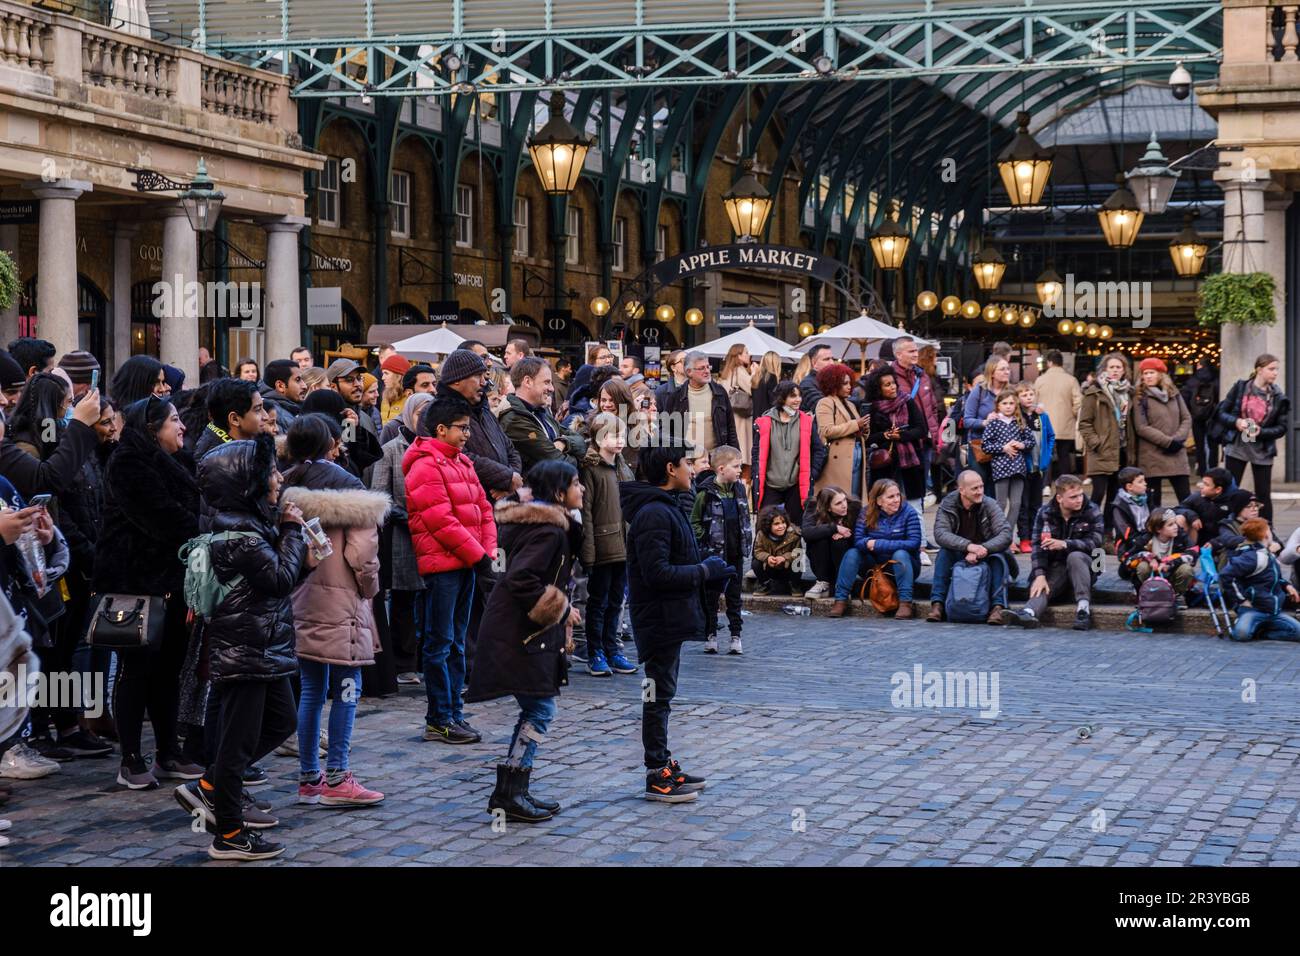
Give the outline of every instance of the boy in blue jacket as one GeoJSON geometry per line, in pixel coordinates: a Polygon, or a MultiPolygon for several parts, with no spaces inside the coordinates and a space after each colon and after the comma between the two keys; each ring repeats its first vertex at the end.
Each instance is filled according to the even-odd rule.
{"type": "Polygon", "coordinates": [[[1238,598],[1237,620],[1231,631],[1232,640],[1247,641],[1257,638],[1300,641],[1300,621],[1282,610],[1286,596],[1300,602],[1300,593],[1286,581],[1278,562],[1269,549],[1272,529],[1264,518],[1253,518],[1244,522],[1241,529],[1245,540],[1233,552],[1221,575],[1221,587],[1225,596],[1238,598]]]}

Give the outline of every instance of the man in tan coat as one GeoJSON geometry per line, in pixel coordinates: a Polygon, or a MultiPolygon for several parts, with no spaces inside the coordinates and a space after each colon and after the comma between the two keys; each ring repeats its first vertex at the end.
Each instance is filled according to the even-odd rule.
{"type": "Polygon", "coordinates": [[[1045,353],[1044,358],[1047,368],[1034,382],[1039,401],[1044,407],[1051,421],[1056,440],[1056,456],[1050,476],[1054,479],[1062,474],[1075,474],[1075,456],[1078,418],[1082,400],[1081,389],[1077,380],[1063,368],[1063,357],[1059,351],[1053,350],[1045,353]]]}

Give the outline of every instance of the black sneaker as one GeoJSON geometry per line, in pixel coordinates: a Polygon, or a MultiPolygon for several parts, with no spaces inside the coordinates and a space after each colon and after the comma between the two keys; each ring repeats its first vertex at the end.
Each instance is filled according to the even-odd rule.
{"type": "Polygon", "coordinates": [[[176,801],[186,813],[193,817],[201,819],[207,832],[215,834],[216,824],[215,807],[208,792],[201,787],[199,781],[190,781],[176,787],[173,792],[176,801]]]}
{"type": "Polygon", "coordinates": [[[570,659],[582,663],[588,663],[588,656],[586,642],[576,642],[574,651],[570,653],[570,659]]]}
{"type": "Polygon", "coordinates": [[[249,765],[245,771],[242,778],[244,787],[249,788],[256,788],[269,785],[271,781],[265,770],[257,765],[249,765]]]}
{"type": "Polygon", "coordinates": [[[456,723],[440,726],[426,723],[423,739],[427,741],[432,741],[456,745],[472,744],[480,741],[481,737],[474,733],[467,731],[456,723]]]}
{"type": "Polygon", "coordinates": [[[79,754],[47,735],[33,735],[27,742],[30,747],[46,759],[58,761],[67,761],[75,759],[79,754]]]}
{"type": "Polygon", "coordinates": [[[1034,629],[1039,627],[1041,622],[1037,618],[1037,617],[1026,609],[1018,610],[1006,610],[1003,614],[1003,622],[1005,625],[1022,627],[1028,629],[1034,629]]]}
{"type": "Polygon", "coordinates": [[[676,803],[689,802],[697,799],[699,792],[684,789],[682,785],[676,779],[670,766],[665,766],[659,770],[647,773],[644,797],[655,802],[676,803]]]}
{"type": "Polygon", "coordinates": [[[1079,631],[1086,631],[1091,629],[1091,617],[1090,610],[1086,609],[1081,609],[1076,611],[1075,619],[1072,628],[1079,631]]]}
{"type": "Polygon", "coordinates": [[[702,790],[706,787],[706,779],[691,775],[683,771],[677,760],[673,759],[669,763],[668,768],[671,772],[675,781],[680,789],[685,792],[692,792],[702,790]]]}
{"type": "Polygon", "coordinates": [[[57,746],[71,752],[74,758],[97,758],[107,756],[113,753],[114,749],[111,744],[88,731],[79,728],[69,734],[60,736],[57,746]]]}
{"type": "Polygon", "coordinates": [[[250,804],[259,810],[266,811],[270,811],[272,807],[271,801],[261,800],[254,797],[246,788],[242,793],[241,800],[245,805],[250,804]]]}
{"type": "Polygon", "coordinates": [[[216,835],[208,851],[210,858],[217,860],[228,860],[255,861],[269,859],[279,856],[284,852],[284,846],[266,840],[255,830],[244,827],[229,836],[216,835]]]}
{"type": "Polygon", "coordinates": [[[474,736],[474,742],[480,742],[483,735],[462,718],[458,718],[453,721],[460,728],[474,736]]]}

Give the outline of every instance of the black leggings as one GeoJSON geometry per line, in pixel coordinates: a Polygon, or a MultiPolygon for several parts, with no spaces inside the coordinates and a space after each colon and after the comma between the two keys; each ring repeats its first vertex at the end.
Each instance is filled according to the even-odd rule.
{"type": "Polygon", "coordinates": [[[1185,475],[1167,477],[1168,479],[1157,477],[1148,478],[1148,499],[1152,509],[1162,506],[1162,482],[1167,479],[1176,497],[1170,505],[1171,507],[1180,503],[1187,498],[1190,492],[1190,485],[1189,476],[1185,475]]]}
{"type": "MultiPolygon", "coordinates": [[[[1260,515],[1271,522],[1272,521],[1271,490],[1272,460],[1262,464],[1251,464],[1254,493],[1260,504],[1260,515]]],[[[1225,455],[1225,465],[1240,488],[1247,464],[1245,460],[1225,455]]]]}
{"type": "Polygon", "coordinates": [[[135,650],[119,652],[119,672],[115,687],[115,712],[123,759],[143,756],[141,740],[146,709],[153,727],[156,751],[168,759],[177,757],[177,707],[180,677],[190,636],[185,625],[187,610],[184,600],[175,594],[168,602],[161,645],[157,650],[135,650]]]}
{"type": "Polygon", "coordinates": [[[1113,530],[1111,519],[1111,506],[1119,489],[1117,473],[1106,475],[1089,475],[1092,481],[1091,496],[1091,501],[1102,508],[1104,524],[1107,530],[1113,530]]]}

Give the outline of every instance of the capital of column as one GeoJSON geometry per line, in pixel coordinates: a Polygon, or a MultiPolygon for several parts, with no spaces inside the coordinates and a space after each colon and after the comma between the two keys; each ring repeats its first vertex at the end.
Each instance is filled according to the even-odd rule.
{"type": "Polygon", "coordinates": [[[159,217],[165,219],[180,217],[188,218],[186,211],[180,200],[171,200],[158,205],[155,210],[159,217]]]}
{"type": "Polygon", "coordinates": [[[31,192],[39,199],[62,199],[75,200],[80,197],[83,193],[93,191],[93,186],[92,182],[67,179],[62,179],[53,181],[37,180],[23,182],[23,188],[31,192]]]}
{"type": "Polygon", "coordinates": [[[269,233],[286,232],[298,233],[312,222],[310,218],[297,216],[283,216],[273,219],[259,220],[258,225],[265,231],[269,233]]]}

